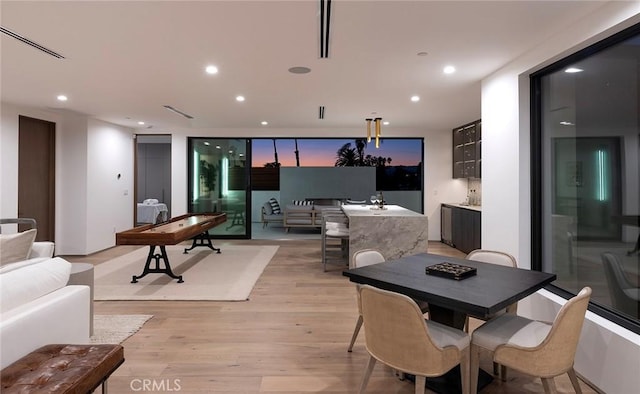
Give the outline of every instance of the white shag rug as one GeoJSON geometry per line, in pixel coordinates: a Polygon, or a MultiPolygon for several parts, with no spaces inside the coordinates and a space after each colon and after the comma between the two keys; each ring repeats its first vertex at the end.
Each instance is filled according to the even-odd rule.
{"type": "MultiPolygon", "coordinates": [[[[94,300],[202,300],[225,301],[246,301],[264,269],[278,250],[278,246],[236,245],[222,245],[220,255],[210,249],[199,247],[184,255],[185,245],[166,246],[167,253],[173,274],[183,276],[183,284],[165,274],[151,273],[139,279],[137,283],[131,283],[132,275],[141,276],[150,247],[143,247],[127,254],[97,265],[94,272],[94,300]]],[[[155,261],[152,259],[151,268],[155,267],[155,261]]],[[[154,251],[159,253],[159,247],[154,251]]]]}
{"type": "Polygon", "coordinates": [[[91,337],[91,343],[96,344],[119,344],[123,342],[132,335],[136,333],[154,315],[94,315],[94,333],[91,337]]]}

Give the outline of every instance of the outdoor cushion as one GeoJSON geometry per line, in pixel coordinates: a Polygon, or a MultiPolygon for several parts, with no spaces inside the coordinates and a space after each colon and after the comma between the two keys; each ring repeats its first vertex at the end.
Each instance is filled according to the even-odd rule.
{"type": "Polygon", "coordinates": [[[270,198],[268,202],[270,205],[271,209],[271,213],[276,214],[282,214],[280,206],[278,202],[275,198],[270,198]]]}

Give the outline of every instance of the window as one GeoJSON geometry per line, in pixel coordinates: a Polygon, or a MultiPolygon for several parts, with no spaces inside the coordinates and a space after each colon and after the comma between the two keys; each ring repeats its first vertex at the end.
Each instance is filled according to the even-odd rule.
{"type": "Polygon", "coordinates": [[[539,270],[556,273],[558,279],[554,282],[559,293],[575,294],[584,286],[593,287],[592,309],[607,318],[636,332],[640,332],[640,258],[638,248],[640,228],[640,25],[637,25],[554,64],[532,76],[532,227],[532,260],[539,270]]]}
{"type": "Polygon", "coordinates": [[[317,167],[362,166],[376,167],[376,189],[387,191],[422,190],[422,173],[423,139],[387,138],[381,140],[380,148],[375,148],[373,143],[367,144],[365,139],[330,138],[322,139],[301,138],[295,139],[273,138],[275,139],[252,139],[252,190],[278,190],[278,167],[317,167]]]}

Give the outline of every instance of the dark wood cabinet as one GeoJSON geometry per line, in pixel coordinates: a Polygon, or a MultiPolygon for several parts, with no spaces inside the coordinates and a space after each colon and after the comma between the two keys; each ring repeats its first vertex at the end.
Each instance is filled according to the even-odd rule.
{"type": "Polygon", "coordinates": [[[453,129],[453,178],[481,178],[481,121],[479,120],[453,129]]]}
{"type": "Polygon", "coordinates": [[[450,232],[451,236],[450,242],[443,241],[463,252],[468,253],[473,250],[481,248],[481,212],[476,210],[457,207],[450,205],[443,205],[443,208],[451,208],[451,216],[450,220],[451,226],[450,232]]]}

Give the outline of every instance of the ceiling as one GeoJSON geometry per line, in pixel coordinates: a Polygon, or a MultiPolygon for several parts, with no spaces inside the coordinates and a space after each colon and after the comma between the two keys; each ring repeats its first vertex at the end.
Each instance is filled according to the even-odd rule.
{"type": "Polygon", "coordinates": [[[392,127],[428,130],[445,130],[480,118],[480,81],[512,60],[548,39],[555,33],[604,4],[598,1],[331,1],[329,58],[320,58],[320,1],[262,1],[160,1],[96,2],[90,1],[0,2],[2,26],[66,57],[57,59],[1,33],[1,97],[4,102],[41,108],[70,110],[123,126],[166,131],[174,129],[245,128],[362,128],[366,117],[380,117],[392,127]],[[310,74],[292,74],[287,69],[298,66],[311,68],[310,74]],[[166,104],[194,117],[190,120],[164,108],[166,104]],[[203,69],[211,63],[220,69],[216,75],[208,75],[203,69]],[[445,65],[454,65],[458,71],[447,75],[442,72],[445,65]],[[55,100],[60,93],[69,97],[65,103],[55,100]],[[324,119],[319,119],[319,106],[325,106],[324,119]],[[236,102],[237,95],[245,95],[245,102],[236,102]],[[421,96],[418,102],[409,101],[412,95],[421,96]]]}

